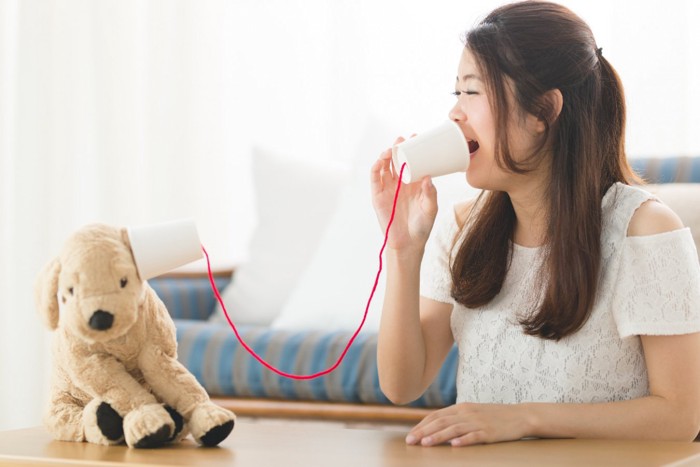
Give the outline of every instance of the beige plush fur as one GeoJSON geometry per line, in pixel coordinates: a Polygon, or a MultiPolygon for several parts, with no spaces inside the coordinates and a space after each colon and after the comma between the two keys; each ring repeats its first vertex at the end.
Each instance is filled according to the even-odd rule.
{"type": "Polygon", "coordinates": [[[131,447],[153,447],[179,439],[186,434],[185,429],[176,434],[176,416],[169,413],[174,410],[184,418],[184,425],[200,444],[215,445],[228,436],[234,424],[235,414],[212,403],[202,386],[176,359],[175,327],[164,305],[147,283],[138,276],[125,230],[100,224],[83,227],[68,239],[59,257],[47,264],[40,274],[36,286],[36,299],[39,311],[46,325],[55,332],[53,346],[53,373],[50,403],[44,422],[55,439],[116,445],[124,440],[131,447]]]}

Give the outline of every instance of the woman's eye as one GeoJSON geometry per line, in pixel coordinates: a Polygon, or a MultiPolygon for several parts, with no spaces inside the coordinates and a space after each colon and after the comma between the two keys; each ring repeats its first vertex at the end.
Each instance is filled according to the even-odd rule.
{"type": "Polygon", "coordinates": [[[128,282],[127,278],[123,278],[120,280],[120,284],[121,288],[125,288],[128,282]]]}
{"type": "Polygon", "coordinates": [[[479,93],[475,91],[454,91],[452,94],[457,97],[458,97],[463,94],[468,95],[476,95],[479,93]]]}
{"type": "Polygon", "coordinates": [[[68,290],[69,294],[72,296],[74,293],[74,289],[73,287],[69,287],[68,290]]]}

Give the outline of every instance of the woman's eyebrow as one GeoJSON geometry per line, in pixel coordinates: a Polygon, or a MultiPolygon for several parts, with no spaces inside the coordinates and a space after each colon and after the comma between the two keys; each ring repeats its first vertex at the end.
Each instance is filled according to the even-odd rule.
{"type": "MultiPolygon", "coordinates": [[[[480,77],[474,74],[466,74],[462,76],[462,81],[466,81],[470,79],[473,79],[481,81],[480,77]]],[[[459,77],[456,77],[457,81],[459,82],[459,77]]]]}

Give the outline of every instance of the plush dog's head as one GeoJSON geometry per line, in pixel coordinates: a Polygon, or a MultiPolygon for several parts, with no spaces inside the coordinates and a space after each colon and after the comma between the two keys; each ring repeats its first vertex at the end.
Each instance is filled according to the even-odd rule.
{"type": "Polygon", "coordinates": [[[75,335],[89,342],[105,342],[123,336],[138,320],[139,305],[144,301],[146,286],[138,274],[125,230],[101,224],[92,224],[79,230],[67,240],[60,256],[47,264],[38,277],[35,293],[39,311],[50,330],[60,326],[75,335]]]}

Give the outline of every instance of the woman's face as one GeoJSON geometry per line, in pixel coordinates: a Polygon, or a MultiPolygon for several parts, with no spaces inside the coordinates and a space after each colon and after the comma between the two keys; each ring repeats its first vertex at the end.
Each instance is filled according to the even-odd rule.
{"type": "MultiPolygon", "coordinates": [[[[518,175],[498,167],[496,162],[495,145],[498,135],[495,119],[487,92],[486,81],[479,75],[479,69],[472,53],[465,47],[459,65],[456,86],[457,101],[449,113],[449,118],[458,123],[468,142],[470,150],[470,162],[467,172],[467,181],[474,188],[498,191],[511,191],[515,184],[521,182],[523,175],[518,175]]],[[[536,148],[541,136],[538,130],[537,119],[531,115],[525,115],[516,107],[512,93],[507,85],[509,107],[508,126],[509,146],[514,161],[522,161],[536,148]]]]}

